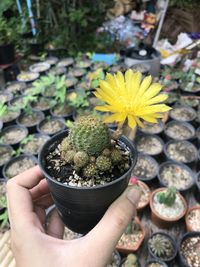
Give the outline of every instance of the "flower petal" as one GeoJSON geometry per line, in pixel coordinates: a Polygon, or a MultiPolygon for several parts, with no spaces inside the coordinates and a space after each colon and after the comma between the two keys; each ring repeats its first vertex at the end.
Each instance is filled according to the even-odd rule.
{"type": "Polygon", "coordinates": [[[136,122],[134,116],[130,115],[128,115],[128,126],[131,128],[135,128],[136,124],[136,122]]]}

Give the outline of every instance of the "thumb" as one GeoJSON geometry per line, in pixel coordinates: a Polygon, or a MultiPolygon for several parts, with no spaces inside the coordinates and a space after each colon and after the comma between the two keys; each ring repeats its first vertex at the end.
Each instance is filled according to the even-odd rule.
{"type": "Polygon", "coordinates": [[[124,231],[126,227],[131,220],[136,214],[136,209],[140,199],[141,195],[141,191],[134,186],[129,186],[121,196],[114,202],[112,204],[106,212],[102,219],[87,235],[88,240],[91,246],[91,249],[98,252],[100,247],[105,248],[101,252],[101,257],[109,257],[115,248],[117,243],[124,231]]]}

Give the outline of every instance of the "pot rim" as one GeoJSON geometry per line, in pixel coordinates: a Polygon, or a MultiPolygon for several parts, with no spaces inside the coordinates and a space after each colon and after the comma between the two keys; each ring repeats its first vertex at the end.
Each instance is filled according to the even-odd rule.
{"type": "Polygon", "coordinates": [[[11,146],[12,146],[17,144],[21,142],[28,134],[28,130],[27,127],[18,125],[17,124],[13,124],[15,125],[8,126],[3,129],[2,130],[0,135],[4,132],[5,132],[10,129],[20,128],[21,129],[26,133],[26,135],[22,140],[15,142],[17,143],[7,144],[11,146]]]}
{"type": "Polygon", "coordinates": [[[173,120],[181,122],[192,122],[197,116],[197,114],[195,110],[191,107],[187,105],[181,104],[175,104],[174,106],[173,104],[172,110],[169,111],[169,117],[173,120]],[[179,109],[177,108],[184,108],[190,110],[193,114],[193,118],[189,120],[185,121],[180,120],[175,118],[172,114],[175,109],[179,109]]]}
{"type": "Polygon", "coordinates": [[[44,151],[47,151],[49,146],[53,143],[54,143],[54,141],[59,139],[60,135],[67,134],[68,134],[68,130],[64,130],[64,131],[58,133],[48,140],[44,145],[40,151],[40,152],[38,156],[38,162],[40,167],[44,174],[47,179],[51,180],[51,181],[59,186],[66,187],[64,188],[69,188],[73,190],[98,190],[104,188],[109,187],[118,182],[126,177],[128,173],[132,170],[136,163],[137,159],[137,151],[133,143],[125,136],[121,136],[119,140],[120,142],[125,143],[125,144],[129,149],[131,146],[135,153],[133,157],[131,157],[131,163],[132,163],[129,169],[122,175],[118,178],[113,181],[108,183],[104,185],[99,185],[92,187],[80,187],[67,185],[60,182],[59,182],[48,174],[45,167],[43,165],[43,155],[44,151]]]}
{"type": "Polygon", "coordinates": [[[145,182],[138,180],[138,184],[142,184],[142,185],[145,189],[149,190],[148,200],[140,207],[138,205],[137,210],[139,211],[143,210],[147,205],[148,207],[148,205],[150,201],[150,199],[151,191],[149,187],[145,182]]]}
{"type": "Polygon", "coordinates": [[[184,206],[184,210],[183,211],[178,217],[178,215],[174,218],[168,218],[163,216],[158,213],[154,207],[153,202],[153,201],[155,194],[161,191],[163,191],[167,189],[166,187],[163,187],[159,188],[151,192],[150,199],[150,206],[151,210],[155,215],[156,216],[160,219],[166,222],[175,222],[179,220],[186,214],[188,207],[187,203],[185,199],[180,193],[181,192],[177,192],[177,193],[181,199],[184,206]]]}
{"type": "Polygon", "coordinates": [[[188,171],[190,174],[192,178],[192,180],[191,184],[189,184],[186,188],[182,189],[176,189],[180,192],[184,192],[188,190],[194,186],[196,179],[195,173],[193,172],[191,168],[189,168],[186,164],[182,163],[172,160],[167,160],[169,161],[166,161],[161,164],[160,164],[158,172],[158,179],[160,183],[163,187],[168,187],[168,185],[164,183],[160,176],[160,175],[162,168],[168,165],[177,165],[182,168],[188,171]]]}
{"type": "Polygon", "coordinates": [[[195,138],[195,129],[189,122],[185,122],[173,120],[169,121],[169,122],[165,124],[164,130],[164,134],[169,138],[175,140],[179,140],[177,141],[182,140],[180,141],[190,140],[194,138],[195,138]],[[167,131],[167,127],[172,126],[170,125],[174,125],[175,124],[179,125],[183,125],[185,126],[190,130],[192,131],[192,135],[190,137],[183,139],[176,138],[172,137],[169,135],[168,135],[167,131]]]}

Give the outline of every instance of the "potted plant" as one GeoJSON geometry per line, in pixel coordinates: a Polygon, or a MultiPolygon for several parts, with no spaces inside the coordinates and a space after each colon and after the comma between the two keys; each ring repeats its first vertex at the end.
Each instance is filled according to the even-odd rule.
{"type": "Polygon", "coordinates": [[[158,173],[158,170],[159,166],[157,162],[154,158],[150,156],[145,154],[139,153],[138,157],[137,162],[133,170],[132,174],[137,177],[137,179],[146,183],[150,184],[156,177],[158,173]]]}
{"type": "Polygon", "coordinates": [[[200,259],[200,232],[190,232],[188,233],[187,233],[182,236],[178,246],[179,254],[180,266],[183,267],[194,267],[199,265],[200,259]]]}
{"type": "Polygon", "coordinates": [[[3,65],[9,64],[15,61],[15,50],[14,43],[16,40],[16,32],[15,28],[14,21],[13,19],[8,20],[2,16],[1,15],[0,22],[0,64],[3,65]]]}
{"type": "Polygon", "coordinates": [[[161,160],[164,147],[164,143],[160,137],[156,135],[148,134],[140,134],[136,136],[135,142],[138,152],[142,153],[155,157],[159,160],[161,160]]]}
{"type": "Polygon", "coordinates": [[[1,89],[0,94],[0,103],[3,103],[4,104],[12,100],[13,96],[14,95],[10,92],[4,91],[6,90],[2,91],[1,89]]]}
{"type": "Polygon", "coordinates": [[[148,122],[144,122],[144,128],[139,128],[139,131],[143,132],[141,133],[150,134],[156,134],[160,135],[164,129],[164,123],[160,120],[157,124],[153,124],[148,122]]]}
{"type": "Polygon", "coordinates": [[[181,163],[177,163],[172,161],[168,161],[163,163],[159,166],[158,178],[161,185],[164,186],[168,187],[172,186],[176,187],[176,189],[182,192],[186,192],[187,191],[191,188],[193,187],[195,180],[195,176],[191,169],[187,166],[181,163]]]}
{"type": "Polygon", "coordinates": [[[133,252],[137,251],[140,247],[145,237],[145,231],[144,227],[140,221],[138,217],[137,217],[132,221],[130,222],[125,231],[118,242],[117,246],[116,247],[118,251],[124,254],[132,253],[133,252]]]}
{"type": "Polygon", "coordinates": [[[101,218],[110,204],[124,191],[127,186],[133,168],[136,162],[136,151],[132,143],[126,137],[122,135],[124,128],[127,124],[131,128],[135,128],[136,124],[142,125],[141,118],[155,122],[170,108],[163,104],[154,105],[159,98],[159,103],[166,99],[166,96],[154,97],[161,91],[162,86],[158,84],[151,84],[152,80],[150,76],[145,78],[141,84],[142,75],[138,72],[134,73],[132,70],[128,70],[124,77],[122,73],[118,72],[115,78],[110,74],[107,74],[106,80],[100,82],[100,87],[95,93],[96,96],[108,104],[96,107],[98,110],[112,113],[104,121],[108,123],[115,121],[119,123],[118,129],[114,132],[110,132],[108,126],[98,118],[93,116],[80,117],[69,131],[64,131],[53,137],[45,144],[39,155],[39,164],[48,182],[50,190],[63,220],[68,227],[76,232],[85,233],[89,231],[101,218]],[[137,102],[137,110],[135,105],[130,105],[131,101],[136,101],[133,93],[142,95],[137,102]],[[149,108],[143,108],[145,98],[149,99],[149,108]],[[124,102],[119,101],[118,95],[123,96],[124,102]],[[57,158],[56,166],[53,158],[57,158]],[[117,86],[120,82],[121,86],[117,86]],[[134,115],[138,113],[138,117],[134,115]]]}
{"type": "Polygon", "coordinates": [[[185,217],[186,227],[188,232],[195,231],[200,231],[200,205],[196,205],[191,207],[190,207],[187,212],[185,217]]]}
{"type": "Polygon", "coordinates": [[[13,82],[9,82],[6,86],[5,89],[6,91],[11,93],[15,95],[18,94],[19,94],[25,89],[26,85],[24,82],[14,81],[13,82]]]}
{"type": "Polygon", "coordinates": [[[191,143],[187,141],[181,141],[171,140],[173,141],[169,141],[164,147],[164,152],[166,156],[167,159],[170,160],[176,161],[180,163],[183,163],[191,167],[195,167],[197,160],[198,156],[198,152],[195,146],[191,143]]]}
{"type": "Polygon", "coordinates": [[[40,74],[35,72],[34,73],[29,71],[24,71],[22,72],[17,75],[17,79],[19,82],[23,82],[30,83],[34,81],[39,78],[40,74]]]}
{"type": "Polygon", "coordinates": [[[49,135],[51,136],[56,134],[61,131],[65,130],[66,127],[65,122],[63,119],[61,119],[54,117],[48,116],[37,125],[37,131],[41,134],[49,135]]]}
{"type": "Polygon", "coordinates": [[[128,255],[125,259],[121,266],[122,267],[140,267],[140,264],[139,264],[137,256],[134,254],[132,253],[128,255]]]}
{"type": "Polygon", "coordinates": [[[170,187],[168,188],[160,188],[153,191],[151,195],[150,200],[151,216],[152,220],[158,227],[163,228],[169,228],[174,225],[174,223],[180,220],[185,214],[187,210],[187,204],[185,200],[182,195],[178,192],[177,191],[175,187],[170,187]]]}
{"type": "Polygon", "coordinates": [[[10,160],[4,165],[3,170],[3,174],[4,178],[8,180],[9,179],[29,169],[33,167],[37,164],[37,160],[34,156],[30,155],[26,155],[24,154],[17,157],[15,157],[10,160]]]}
{"type": "Polygon", "coordinates": [[[180,101],[179,101],[181,105],[192,107],[192,108],[197,109],[199,105],[199,99],[192,96],[180,96],[180,101]]]}
{"type": "Polygon", "coordinates": [[[0,182],[0,232],[4,232],[4,231],[8,230],[9,226],[9,222],[7,206],[6,194],[5,187],[4,183],[0,182]]]}
{"type": "Polygon", "coordinates": [[[147,261],[147,264],[146,262],[145,267],[168,267],[166,263],[160,260],[154,259],[147,261]]]}
{"type": "Polygon", "coordinates": [[[172,139],[177,140],[186,140],[190,141],[194,140],[195,136],[195,131],[194,127],[190,124],[186,122],[171,121],[166,124],[164,132],[167,139],[168,140],[172,139]]]}
{"type": "Polygon", "coordinates": [[[4,124],[4,126],[8,126],[13,124],[18,116],[20,115],[20,110],[15,109],[10,106],[6,105],[7,104],[0,103],[0,117],[2,121],[4,124]]]}
{"type": "Polygon", "coordinates": [[[45,58],[44,62],[45,62],[52,66],[56,64],[57,62],[58,64],[59,59],[56,57],[52,57],[54,56],[45,58]]]}
{"type": "Polygon", "coordinates": [[[74,59],[71,57],[67,58],[64,58],[58,61],[57,66],[60,67],[68,67],[74,64],[74,59]]]}
{"type": "Polygon", "coordinates": [[[168,263],[172,262],[176,256],[177,254],[177,248],[175,240],[169,235],[163,232],[157,232],[153,234],[152,234],[148,240],[147,244],[149,253],[151,256],[152,257],[165,262],[168,263]]]}
{"type": "Polygon", "coordinates": [[[45,72],[49,70],[51,66],[49,66],[51,65],[45,62],[38,62],[40,63],[36,63],[30,66],[29,69],[31,72],[36,73],[45,74],[45,72]]]}
{"type": "Polygon", "coordinates": [[[13,152],[13,150],[11,146],[3,144],[0,144],[0,175],[2,175],[2,168],[5,163],[11,159],[13,152]]]}
{"type": "Polygon", "coordinates": [[[171,119],[183,122],[191,122],[195,120],[196,116],[196,111],[192,108],[188,106],[182,105],[176,105],[178,106],[174,106],[172,110],[169,113],[169,115],[171,119]]]}

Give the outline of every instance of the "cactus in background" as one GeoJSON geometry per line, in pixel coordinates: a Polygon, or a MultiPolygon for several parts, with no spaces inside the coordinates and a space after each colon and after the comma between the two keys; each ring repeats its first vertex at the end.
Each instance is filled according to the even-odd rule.
{"type": "Polygon", "coordinates": [[[108,157],[104,156],[99,156],[98,158],[97,156],[96,163],[97,168],[101,171],[106,171],[110,170],[112,166],[112,162],[111,161],[108,157]]]}
{"type": "Polygon", "coordinates": [[[156,195],[159,202],[162,204],[162,203],[168,206],[172,206],[174,204],[176,197],[177,189],[173,186],[171,187],[169,187],[166,191],[162,192],[158,192],[156,195]]]}
{"type": "Polygon", "coordinates": [[[169,239],[165,236],[160,234],[156,234],[150,239],[149,239],[148,243],[149,247],[154,255],[157,257],[164,259],[166,258],[170,258],[173,254],[173,249],[174,251],[173,245],[169,239]]]}
{"type": "Polygon", "coordinates": [[[127,257],[127,258],[123,266],[126,267],[138,267],[138,265],[137,256],[134,254],[129,254],[127,257]]]}
{"type": "Polygon", "coordinates": [[[89,161],[89,157],[86,152],[82,151],[78,152],[77,152],[74,157],[74,163],[76,167],[81,168],[85,166],[86,166],[89,161]]]}
{"type": "Polygon", "coordinates": [[[75,122],[73,126],[70,130],[69,135],[70,140],[73,146],[76,151],[84,151],[89,155],[94,155],[99,156],[102,151],[110,145],[111,139],[108,127],[98,118],[93,116],[84,116],[86,117],[81,117],[75,122]]]}

